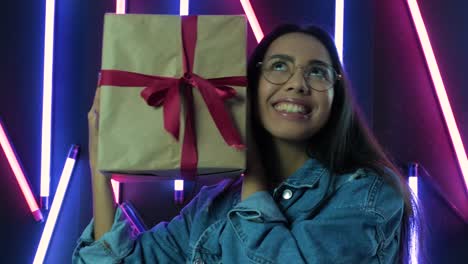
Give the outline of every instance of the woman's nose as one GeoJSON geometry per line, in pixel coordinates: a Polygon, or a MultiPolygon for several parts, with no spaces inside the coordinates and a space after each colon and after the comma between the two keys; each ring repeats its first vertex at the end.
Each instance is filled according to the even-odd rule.
{"type": "Polygon", "coordinates": [[[310,88],[308,88],[307,84],[303,77],[301,69],[297,69],[285,85],[286,85],[286,90],[291,92],[295,92],[307,95],[308,94],[310,94],[310,88]]]}

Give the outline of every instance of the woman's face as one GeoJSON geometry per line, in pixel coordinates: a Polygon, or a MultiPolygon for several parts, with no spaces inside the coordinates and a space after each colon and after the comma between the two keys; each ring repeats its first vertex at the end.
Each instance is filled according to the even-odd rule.
{"type": "Polygon", "coordinates": [[[288,33],[276,39],[269,47],[262,63],[263,70],[259,80],[258,101],[260,119],[265,129],[275,138],[294,142],[306,141],[321,129],[329,118],[334,95],[334,89],[321,86],[324,82],[320,82],[321,73],[320,68],[313,66],[323,64],[332,65],[331,59],[325,47],[317,38],[301,33],[288,33]],[[287,72],[294,72],[290,78],[283,84],[276,84],[276,75],[283,74],[289,75],[287,72]],[[309,76],[309,81],[304,80],[304,76],[309,76]],[[269,71],[269,75],[265,76],[265,70],[269,71]]]}

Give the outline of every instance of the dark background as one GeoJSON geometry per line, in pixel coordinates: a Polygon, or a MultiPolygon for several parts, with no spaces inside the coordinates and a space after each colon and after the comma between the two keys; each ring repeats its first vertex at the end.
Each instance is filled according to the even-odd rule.
{"type": "MultiPolygon", "coordinates": [[[[468,257],[468,207],[466,187],[444,121],[417,36],[405,1],[363,1],[345,1],[344,63],[353,87],[353,92],[376,136],[399,163],[419,162],[429,173],[421,173],[420,197],[426,210],[426,222],[431,235],[427,237],[428,256],[432,263],[464,263],[468,257]]],[[[110,0],[93,1],[56,0],[54,56],[52,149],[51,164],[51,198],[54,194],[70,144],[78,144],[82,147],[80,157],[71,179],[45,263],[68,263],[77,239],[92,216],[91,193],[87,149],[87,112],[91,105],[100,66],[103,18],[104,12],[115,12],[115,2],[110,0]]],[[[3,121],[35,195],[39,195],[40,178],[43,45],[45,13],[45,0],[37,1],[7,1],[0,17],[1,39],[0,43],[1,69],[0,117],[3,121]]],[[[465,71],[468,58],[468,28],[468,1],[455,1],[419,0],[420,7],[463,141],[468,149],[468,90],[465,71]]],[[[44,223],[35,223],[21,193],[3,152],[0,152],[0,202],[2,243],[0,257],[0,263],[32,263],[44,223]]],[[[252,4],[264,32],[269,32],[277,23],[286,22],[321,25],[332,34],[334,29],[334,1],[326,0],[301,1],[251,0],[252,4]]],[[[123,198],[133,202],[149,227],[162,220],[170,220],[178,211],[172,203],[172,182],[149,183],[126,183],[123,188],[123,198]]],[[[197,0],[190,4],[189,14],[244,14],[239,1],[197,0]]],[[[151,1],[131,0],[126,11],[130,13],[179,14],[178,1],[170,0],[151,1]]],[[[191,197],[201,186],[187,185],[186,196],[191,197]]],[[[249,28],[248,42],[249,52],[255,45],[255,38],[249,28]]],[[[199,184],[209,184],[215,181],[207,179],[199,184]]]]}

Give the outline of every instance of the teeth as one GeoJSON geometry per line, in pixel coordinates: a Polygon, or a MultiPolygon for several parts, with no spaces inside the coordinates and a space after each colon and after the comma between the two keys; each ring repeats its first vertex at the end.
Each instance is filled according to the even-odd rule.
{"type": "Polygon", "coordinates": [[[299,105],[290,103],[279,103],[274,106],[274,107],[276,110],[281,111],[293,113],[301,113],[305,114],[306,110],[304,106],[299,105]]]}

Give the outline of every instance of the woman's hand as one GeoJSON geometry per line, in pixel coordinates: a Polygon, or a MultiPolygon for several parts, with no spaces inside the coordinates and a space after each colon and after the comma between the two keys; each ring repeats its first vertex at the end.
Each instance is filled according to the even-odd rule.
{"type": "Polygon", "coordinates": [[[94,236],[95,240],[99,239],[102,235],[110,230],[113,224],[116,207],[113,197],[113,191],[111,185],[110,177],[107,177],[101,173],[99,171],[96,166],[98,149],[98,129],[100,108],[99,106],[100,88],[97,88],[92,108],[91,109],[88,114],[89,144],[90,167],[92,179],[93,204],[94,226],[94,236]]]}
{"type": "MultiPolygon", "coordinates": [[[[248,197],[254,193],[259,191],[268,190],[268,182],[266,177],[265,168],[263,164],[255,137],[250,125],[247,129],[247,168],[244,174],[243,178],[243,182],[241,200],[244,200],[248,197]]],[[[249,119],[249,124],[251,122],[249,119]]]]}
{"type": "Polygon", "coordinates": [[[89,148],[89,152],[90,166],[92,176],[93,178],[96,174],[97,148],[98,128],[100,106],[99,102],[100,100],[100,88],[98,87],[96,91],[91,110],[88,113],[88,125],[89,145],[88,143],[89,148]]]}

